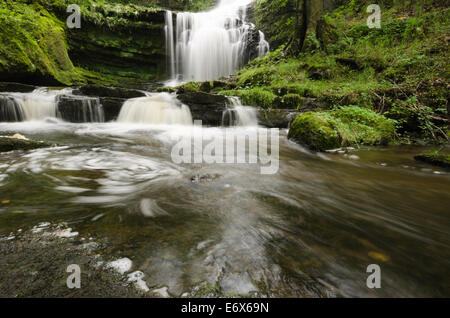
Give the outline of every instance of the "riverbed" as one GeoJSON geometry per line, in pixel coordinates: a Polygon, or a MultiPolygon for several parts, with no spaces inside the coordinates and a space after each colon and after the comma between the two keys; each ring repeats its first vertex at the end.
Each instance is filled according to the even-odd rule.
{"type": "MultiPolygon", "coordinates": [[[[175,164],[170,155],[174,144],[189,131],[188,127],[113,123],[74,124],[56,120],[0,124],[0,135],[20,133],[31,139],[53,143],[54,147],[22,152],[18,151],[0,154],[0,237],[6,237],[17,230],[28,231],[41,222],[59,223],[64,222],[82,237],[109,241],[109,247],[103,251],[104,257],[114,259],[126,257],[133,261],[132,271],[139,270],[145,274],[145,282],[151,288],[166,288],[170,296],[178,297],[200,286],[209,286],[221,296],[320,297],[442,297],[450,295],[450,280],[447,273],[450,263],[450,173],[446,170],[415,162],[412,156],[427,149],[419,146],[365,147],[346,153],[313,153],[286,139],[286,131],[281,131],[278,174],[262,175],[258,164],[175,164]],[[371,289],[366,286],[367,270],[369,264],[379,264],[381,271],[381,289],[371,289]]],[[[201,128],[204,134],[217,134],[226,129],[248,130],[252,127],[201,128]]],[[[59,265],[64,268],[70,263],[69,259],[59,265]]]]}

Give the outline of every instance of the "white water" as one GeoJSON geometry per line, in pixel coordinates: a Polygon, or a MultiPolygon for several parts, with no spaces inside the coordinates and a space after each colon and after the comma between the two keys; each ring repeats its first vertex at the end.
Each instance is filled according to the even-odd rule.
{"type": "Polygon", "coordinates": [[[159,93],[157,94],[152,94],[148,97],[144,97],[127,100],[122,107],[117,120],[118,122],[127,123],[134,123],[160,125],[192,125],[192,118],[189,107],[179,103],[175,97],[167,93],[159,93]]]}
{"type": "MultiPolygon", "coordinates": [[[[179,81],[203,81],[215,79],[233,74],[235,70],[243,66],[245,62],[244,58],[249,36],[249,29],[254,26],[246,20],[246,7],[254,0],[221,0],[216,8],[210,11],[198,13],[183,12],[177,14],[175,45],[173,45],[173,21],[171,12],[166,13],[166,39],[169,67],[173,82],[179,81]]],[[[264,44],[259,51],[266,55],[268,49],[268,45],[264,44]]]]}
{"type": "Polygon", "coordinates": [[[3,95],[11,101],[2,107],[12,108],[10,110],[3,110],[18,114],[17,120],[40,120],[49,117],[57,117],[57,104],[56,99],[57,95],[55,92],[40,88],[30,93],[11,93],[3,95]]]}
{"type": "Polygon", "coordinates": [[[50,90],[47,88],[39,88],[29,93],[0,93],[0,121],[28,121],[43,120],[47,118],[58,118],[70,121],[72,120],[84,122],[104,122],[104,114],[103,109],[98,98],[94,98],[72,95],[72,88],[67,88],[60,90],[50,90]],[[60,97],[65,97],[75,103],[75,112],[61,112],[58,105],[60,97]]]}
{"type": "Polygon", "coordinates": [[[265,40],[265,36],[263,32],[262,31],[258,31],[259,33],[259,38],[260,38],[258,46],[258,56],[261,56],[259,57],[266,55],[270,51],[270,47],[268,42],[265,40]]]}
{"type": "Polygon", "coordinates": [[[237,97],[229,97],[229,101],[231,105],[227,110],[225,110],[222,116],[222,126],[237,126],[254,127],[258,126],[257,112],[255,107],[243,106],[239,98],[237,97]]]}
{"type": "Polygon", "coordinates": [[[165,21],[166,23],[165,29],[166,47],[166,54],[168,58],[168,62],[170,74],[172,79],[176,77],[175,69],[174,36],[173,19],[173,15],[171,11],[166,11],[165,21]]]}

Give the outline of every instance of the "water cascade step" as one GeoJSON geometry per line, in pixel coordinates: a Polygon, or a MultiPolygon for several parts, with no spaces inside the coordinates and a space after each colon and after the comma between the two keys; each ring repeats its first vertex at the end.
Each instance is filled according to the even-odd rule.
{"type": "Polygon", "coordinates": [[[223,112],[222,119],[222,126],[239,126],[254,127],[258,126],[258,119],[257,108],[248,106],[243,106],[239,98],[237,97],[229,97],[230,106],[223,112]]]}
{"type": "Polygon", "coordinates": [[[0,93],[0,122],[14,122],[38,120],[43,120],[47,118],[59,118],[66,121],[73,122],[104,122],[104,113],[103,108],[98,98],[73,95],[72,89],[68,88],[60,90],[50,90],[46,88],[39,88],[29,93],[0,93]]]}
{"type": "Polygon", "coordinates": [[[123,123],[134,123],[160,125],[192,125],[193,123],[191,113],[189,107],[178,101],[175,96],[167,93],[155,93],[145,97],[136,98],[127,100],[122,107],[118,117],[117,121],[123,123]]]}

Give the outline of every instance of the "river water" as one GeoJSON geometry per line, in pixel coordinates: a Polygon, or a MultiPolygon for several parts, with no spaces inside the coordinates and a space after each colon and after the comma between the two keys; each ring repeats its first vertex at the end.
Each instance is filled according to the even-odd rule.
{"type": "MultiPolygon", "coordinates": [[[[0,157],[0,201],[10,200],[9,204],[0,204],[0,235],[6,235],[20,228],[26,230],[41,222],[66,222],[83,237],[106,238],[113,244],[104,253],[112,257],[129,257],[133,262],[133,269],[144,271],[147,284],[151,287],[168,287],[169,294],[176,297],[205,282],[211,285],[218,284],[225,295],[261,295],[285,297],[319,297],[450,296],[450,279],[447,274],[450,263],[450,174],[446,171],[417,163],[411,158],[424,147],[363,148],[354,152],[359,158],[338,154],[314,154],[287,140],[285,131],[281,132],[279,172],[274,175],[262,175],[257,164],[174,164],[170,155],[175,142],[193,130],[187,126],[146,125],[123,123],[103,123],[73,124],[56,120],[13,123],[0,123],[0,136],[18,132],[32,139],[50,141],[60,146],[24,152],[3,153],[0,157]],[[382,274],[382,289],[373,290],[366,287],[368,264],[379,264],[382,274]]],[[[255,127],[201,128],[203,133],[213,135],[230,128],[242,133],[255,127]]]]}

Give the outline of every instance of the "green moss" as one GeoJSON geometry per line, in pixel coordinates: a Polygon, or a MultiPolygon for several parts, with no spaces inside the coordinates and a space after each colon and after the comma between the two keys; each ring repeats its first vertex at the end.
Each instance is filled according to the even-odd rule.
{"type": "Polygon", "coordinates": [[[306,146],[315,151],[320,151],[340,147],[340,140],[338,132],[333,128],[331,124],[323,114],[310,112],[311,113],[306,113],[299,116],[293,121],[290,128],[288,137],[306,146]]]}
{"type": "Polygon", "coordinates": [[[262,87],[256,87],[251,89],[223,90],[218,93],[229,96],[235,96],[240,97],[243,104],[251,106],[257,106],[265,108],[270,108],[274,106],[276,95],[269,89],[262,87]]]}
{"type": "Polygon", "coordinates": [[[64,24],[37,3],[30,5],[19,2],[8,1],[0,3],[0,24],[2,24],[0,42],[0,77],[4,79],[12,79],[26,82],[36,78],[51,83],[60,83],[68,85],[82,81],[78,73],[74,72],[74,67],[69,57],[64,28],[64,24]]]}
{"type": "Polygon", "coordinates": [[[39,148],[49,147],[51,145],[47,143],[29,140],[16,139],[12,138],[4,137],[0,137],[0,152],[6,152],[16,150],[29,150],[39,148]]]}
{"type": "Polygon", "coordinates": [[[415,160],[442,167],[446,168],[450,168],[450,155],[441,153],[438,151],[432,151],[432,152],[420,154],[415,156],[414,158],[415,160]]]}
{"type": "Polygon", "coordinates": [[[310,112],[298,116],[291,125],[288,137],[317,151],[321,151],[342,146],[369,145],[382,145],[387,144],[393,140],[396,136],[394,122],[370,110],[355,106],[339,107],[333,111],[321,112],[310,112]]]}
{"type": "Polygon", "coordinates": [[[189,82],[187,83],[182,85],[181,87],[184,91],[185,92],[196,92],[200,91],[201,83],[197,82],[189,82]]]}

